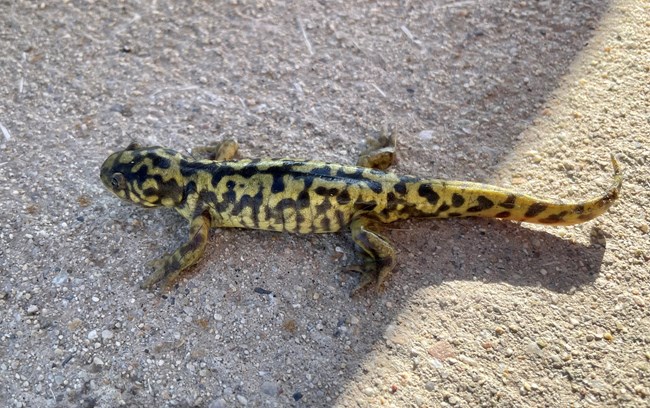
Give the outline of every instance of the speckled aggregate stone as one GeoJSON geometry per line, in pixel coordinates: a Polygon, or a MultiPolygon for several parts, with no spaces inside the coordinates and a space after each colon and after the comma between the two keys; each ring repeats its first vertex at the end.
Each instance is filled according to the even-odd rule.
{"type": "Polygon", "coordinates": [[[214,2],[1,2],[0,13],[0,307],[0,402],[9,407],[284,407],[647,406],[650,400],[650,236],[650,147],[650,83],[648,3],[640,0],[570,2],[468,1],[284,2],[270,0],[214,2]],[[344,234],[302,236],[238,230],[214,230],[203,261],[166,294],[139,290],[149,261],[176,247],[185,237],[187,224],[171,211],[149,211],[121,202],[101,187],[98,168],[107,155],[134,140],[184,150],[225,138],[237,138],[244,156],[304,157],[353,164],[367,137],[376,136],[387,123],[398,131],[399,173],[490,182],[556,198],[585,197],[607,185],[610,151],[617,154],[627,175],[620,203],[602,218],[574,228],[530,227],[492,220],[420,221],[391,226],[386,233],[397,245],[399,264],[385,291],[348,298],[355,278],[340,271],[353,260],[352,240],[344,234]]]}

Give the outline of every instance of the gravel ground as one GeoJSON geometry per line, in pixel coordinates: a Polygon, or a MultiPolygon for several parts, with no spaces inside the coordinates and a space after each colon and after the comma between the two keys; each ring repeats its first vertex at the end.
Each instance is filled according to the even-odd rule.
{"type": "Polygon", "coordinates": [[[0,1],[0,244],[0,399],[10,407],[185,407],[290,406],[303,407],[648,406],[650,399],[650,187],[650,4],[647,0],[593,1],[458,1],[288,2],[277,1],[161,2],[44,2],[0,1]],[[383,292],[348,298],[355,279],[339,271],[354,258],[348,234],[298,235],[238,230],[215,230],[202,263],[166,295],[139,289],[148,261],[179,245],[188,225],[172,211],[148,211],[119,201],[101,187],[97,170],[106,156],[134,139],[181,150],[229,137],[238,139],[244,156],[307,157],[353,164],[366,141],[388,124],[398,131],[400,161],[394,171],[416,175],[490,182],[555,198],[586,197],[600,193],[610,180],[609,152],[617,153],[626,174],[622,199],[608,214],[585,225],[568,228],[537,227],[493,220],[414,221],[391,226],[387,234],[397,245],[400,265],[383,292]]]}

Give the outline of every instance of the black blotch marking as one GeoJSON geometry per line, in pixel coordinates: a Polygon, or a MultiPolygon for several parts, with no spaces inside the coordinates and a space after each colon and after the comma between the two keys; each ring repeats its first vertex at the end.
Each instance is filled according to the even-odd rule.
{"type": "Polygon", "coordinates": [[[296,208],[296,200],[295,200],[291,198],[284,198],[277,203],[276,208],[280,211],[282,211],[288,208],[296,208]]]}
{"type": "Polygon", "coordinates": [[[502,211],[504,212],[500,212],[495,215],[496,218],[507,218],[512,214],[508,211],[502,211]]]}
{"type": "Polygon", "coordinates": [[[367,179],[363,176],[364,168],[356,167],[352,173],[349,173],[345,172],[344,168],[342,167],[338,169],[336,173],[336,177],[347,179],[356,180],[365,180],[367,179]]]}
{"type": "Polygon", "coordinates": [[[549,224],[558,223],[563,221],[563,217],[567,215],[568,213],[567,211],[563,211],[557,214],[552,214],[544,218],[539,220],[540,223],[549,224]]]}
{"type": "Polygon", "coordinates": [[[254,175],[261,173],[260,169],[257,166],[253,164],[247,164],[236,173],[245,178],[249,178],[253,176],[254,175]]]}
{"type": "Polygon", "coordinates": [[[448,217],[458,217],[462,216],[462,214],[457,212],[452,212],[447,214],[448,217]]]}
{"type": "Polygon", "coordinates": [[[130,186],[136,183],[141,186],[146,179],[150,178],[148,166],[144,165],[140,167],[137,171],[133,171],[133,167],[140,164],[143,157],[139,156],[134,160],[134,164],[119,164],[115,166],[115,172],[122,173],[125,179],[130,186]]]}
{"type": "Polygon", "coordinates": [[[367,180],[366,183],[368,186],[374,193],[379,194],[383,192],[383,188],[381,184],[381,183],[375,181],[369,180],[367,180]]]}
{"type": "Polygon", "coordinates": [[[452,206],[457,208],[462,206],[465,202],[465,198],[461,195],[457,193],[454,193],[452,196],[452,206]]]}
{"type": "Polygon", "coordinates": [[[222,164],[217,165],[211,164],[194,163],[194,166],[181,166],[181,172],[183,176],[188,176],[195,173],[199,171],[203,171],[208,172],[211,176],[211,183],[213,187],[216,187],[222,178],[234,175],[236,171],[231,166],[227,166],[222,164]]]}
{"type": "Polygon", "coordinates": [[[542,212],[547,209],[547,205],[540,203],[533,203],[529,208],[525,214],[525,217],[533,217],[541,213],[542,212]]]}
{"type": "Polygon", "coordinates": [[[221,201],[218,201],[215,197],[215,204],[216,202],[215,208],[217,212],[222,213],[226,212],[230,205],[234,205],[236,201],[236,193],[234,190],[236,183],[229,179],[226,183],[227,190],[221,195],[221,201]]]}
{"type": "Polygon", "coordinates": [[[393,188],[398,193],[402,195],[406,194],[407,190],[406,185],[404,182],[398,182],[400,183],[396,183],[393,188]]]}
{"type": "Polygon", "coordinates": [[[422,184],[418,189],[418,194],[422,197],[426,198],[429,203],[433,205],[435,205],[439,199],[440,198],[439,194],[434,191],[433,190],[431,186],[426,184],[422,184]]]}
{"type": "Polygon", "coordinates": [[[221,164],[217,164],[190,160],[181,159],[179,162],[180,171],[182,176],[188,177],[200,172],[206,172],[211,174],[213,179],[212,182],[214,186],[223,176],[234,175],[234,170],[232,167],[221,164]]]}
{"type": "Polygon", "coordinates": [[[332,179],[331,168],[328,166],[320,166],[322,167],[317,167],[309,171],[309,175],[314,176],[322,177],[326,179],[332,179]]]}
{"type": "Polygon", "coordinates": [[[344,212],[340,210],[336,210],[335,213],[335,217],[338,223],[338,224],[341,228],[346,225],[347,225],[345,214],[344,212]]]}
{"type": "Polygon", "coordinates": [[[200,196],[200,201],[206,204],[215,203],[217,202],[217,194],[211,191],[201,191],[200,196]]]}
{"type": "Polygon", "coordinates": [[[309,175],[298,178],[300,178],[303,180],[305,189],[310,189],[315,179],[315,178],[309,175]]]}
{"type": "Polygon", "coordinates": [[[336,198],[338,204],[341,205],[346,205],[350,203],[351,199],[349,192],[346,190],[342,190],[338,196],[336,198]]]}
{"type": "Polygon", "coordinates": [[[337,188],[328,188],[323,186],[319,186],[313,191],[317,194],[323,196],[329,197],[333,197],[337,195],[339,191],[337,188]]]}
{"type": "Polygon", "coordinates": [[[197,186],[196,182],[192,180],[186,184],[184,193],[185,193],[184,197],[186,197],[191,194],[193,194],[197,192],[197,186]]]}
{"type": "Polygon", "coordinates": [[[436,213],[437,213],[436,215],[440,213],[444,212],[450,209],[451,208],[448,204],[444,203],[437,209],[436,213]]]}
{"type": "Polygon", "coordinates": [[[584,205],[578,205],[574,208],[573,213],[578,214],[583,214],[584,212],[584,205]]]}
{"type": "Polygon", "coordinates": [[[155,178],[158,184],[158,191],[161,197],[165,197],[173,199],[176,203],[182,199],[184,192],[184,188],[174,179],[163,181],[162,176],[157,175],[153,178],[155,178]]]}
{"type": "Polygon", "coordinates": [[[484,196],[478,196],[477,199],[477,205],[471,207],[467,209],[467,212],[473,213],[482,211],[493,207],[495,205],[494,204],[491,200],[484,196]]]}
{"type": "Polygon", "coordinates": [[[283,192],[285,189],[285,184],[282,176],[281,175],[277,175],[273,177],[273,179],[271,189],[271,193],[275,194],[283,192]]]}
{"type": "Polygon", "coordinates": [[[327,211],[331,208],[332,208],[332,204],[328,198],[324,198],[322,202],[317,205],[316,205],[315,209],[318,214],[326,214],[327,211]]]}
{"type": "Polygon", "coordinates": [[[146,196],[150,196],[155,195],[158,193],[158,189],[153,187],[150,187],[143,190],[143,195],[146,196]]]}
{"type": "Polygon", "coordinates": [[[275,219],[277,218],[277,214],[269,205],[263,207],[264,211],[265,219],[270,222],[275,223],[275,219]]]}
{"type": "Polygon", "coordinates": [[[323,231],[330,231],[331,227],[331,223],[329,218],[326,216],[325,216],[321,219],[320,224],[320,226],[323,231]]]}
{"type": "Polygon", "coordinates": [[[508,209],[513,209],[515,206],[516,196],[513,194],[509,194],[505,201],[499,204],[500,207],[508,209]]]}
{"type": "Polygon", "coordinates": [[[386,207],[383,209],[381,213],[385,215],[395,210],[399,202],[403,202],[403,200],[398,200],[394,193],[390,192],[387,195],[386,207]]]}
{"type": "Polygon", "coordinates": [[[161,198],[165,197],[173,199],[176,202],[180,202],[184,194],[183,187],[181,187],[175,179],[164,181],[162,175],[151,175],[147,174],[148,170],[148,166],[143,166],[136,172],[134,172],[130,169],[123,172],[125,178],[129,184],[131,192],[141,198],[152,195],[157,195],[161,198]],[[134,190],[133,186],[137,184],[142,188],[143,183],[149,179],[156,181],[157,187],[144,189],[141,195],[134,190]]]}
{"type": "Polygon", "coordinates": [[[406,203],[406,205],[399,211],[400,215],[404,215],[408,218],[428,217],[432,217],[432,214],[418,209],[417,208],[416,206],[408,203],[406,203]]]}
{"type": "Polygon", "coordinates": [[[377,205],[376,201],[375,202],[374,200],[365,202],[359,201],[355,202],[354,207],[355,211],[367,211],[369,212],[373,210],[377,205]]]}
{"type": "Polygon", "coordinates": [[[152,165],[159,168],[164,169],[168,169],[171,165],[171,163],[169,159],[156,154],[152,154],[151,161],[152,159],[152,165]]]}
{"type": "Polygon", "coordinates": [[[296,221],[298,225],[304,223],[305,219],[305,218],[302,214],[298,213],[296,215],[296,221]]]}
{"type": "Polygon", "coordinates": [[[297,199],[295,200],[295,204],[296,208],[300,209],[304,208],[309,207],[310,203],[310,198],[308,190],[307,191],[306,189],[301,191],[298,195],[297,199]]]}

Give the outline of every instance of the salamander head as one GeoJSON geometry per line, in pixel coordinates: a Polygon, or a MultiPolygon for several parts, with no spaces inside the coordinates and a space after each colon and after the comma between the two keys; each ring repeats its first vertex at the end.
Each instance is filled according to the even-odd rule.
{"type": "Polygon", "coordinates": [[[183,200],[184,184],[180,169],[180,160],[184,158],[180,153],[160,147],[144,147],[132,142],[125,150],[111,154],[106,160],[101,167],[100,177],[106,188],[121,198],[146,207],[168,206],[173,208],[183,200]]]}

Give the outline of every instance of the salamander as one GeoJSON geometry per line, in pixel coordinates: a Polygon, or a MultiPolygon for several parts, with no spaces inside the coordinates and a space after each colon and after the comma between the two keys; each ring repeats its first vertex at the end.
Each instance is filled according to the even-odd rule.
{"type": "Polygon", "coordinates": [[[359,249],[361,262],[347,269],[362,274],[353,293],[371,284],[382,286],[396,266],[396,250],[377,230],[377,226],[415,217],[442,218],[471,217],[486,217],[551,225],[568,225],[586,222],[604,213],[618,199],[622,184],[621,170],[615,158],[611,156],[614,172],[612,185],[601,195],[584,201],[564,202],[538,198],[495,186],[475,182],[432,179],[393,174],[385,171],[392,161],[385,148],[377,150],[378,154],[364,154],[356,166],[314,161],[283,159],[234,159],[237,149],[236,141],[225,141],[211,149],[203,148],[212,157],[203,159],[161,147],[144,147],[134,142],[124,150],[111,154],[101,166],[100,178],[106,188],[119,197],[144,207],[171,207],[189,221],[189,238],[175,251],[153,262],[154,271],[142,283],[142,288],[149,288],[162,281],[166,285],[174,282],[182,271],[196,264],[204,253],[210,228],[234,227],[297,233],[332,233],[348,228],[359,249]]]}

